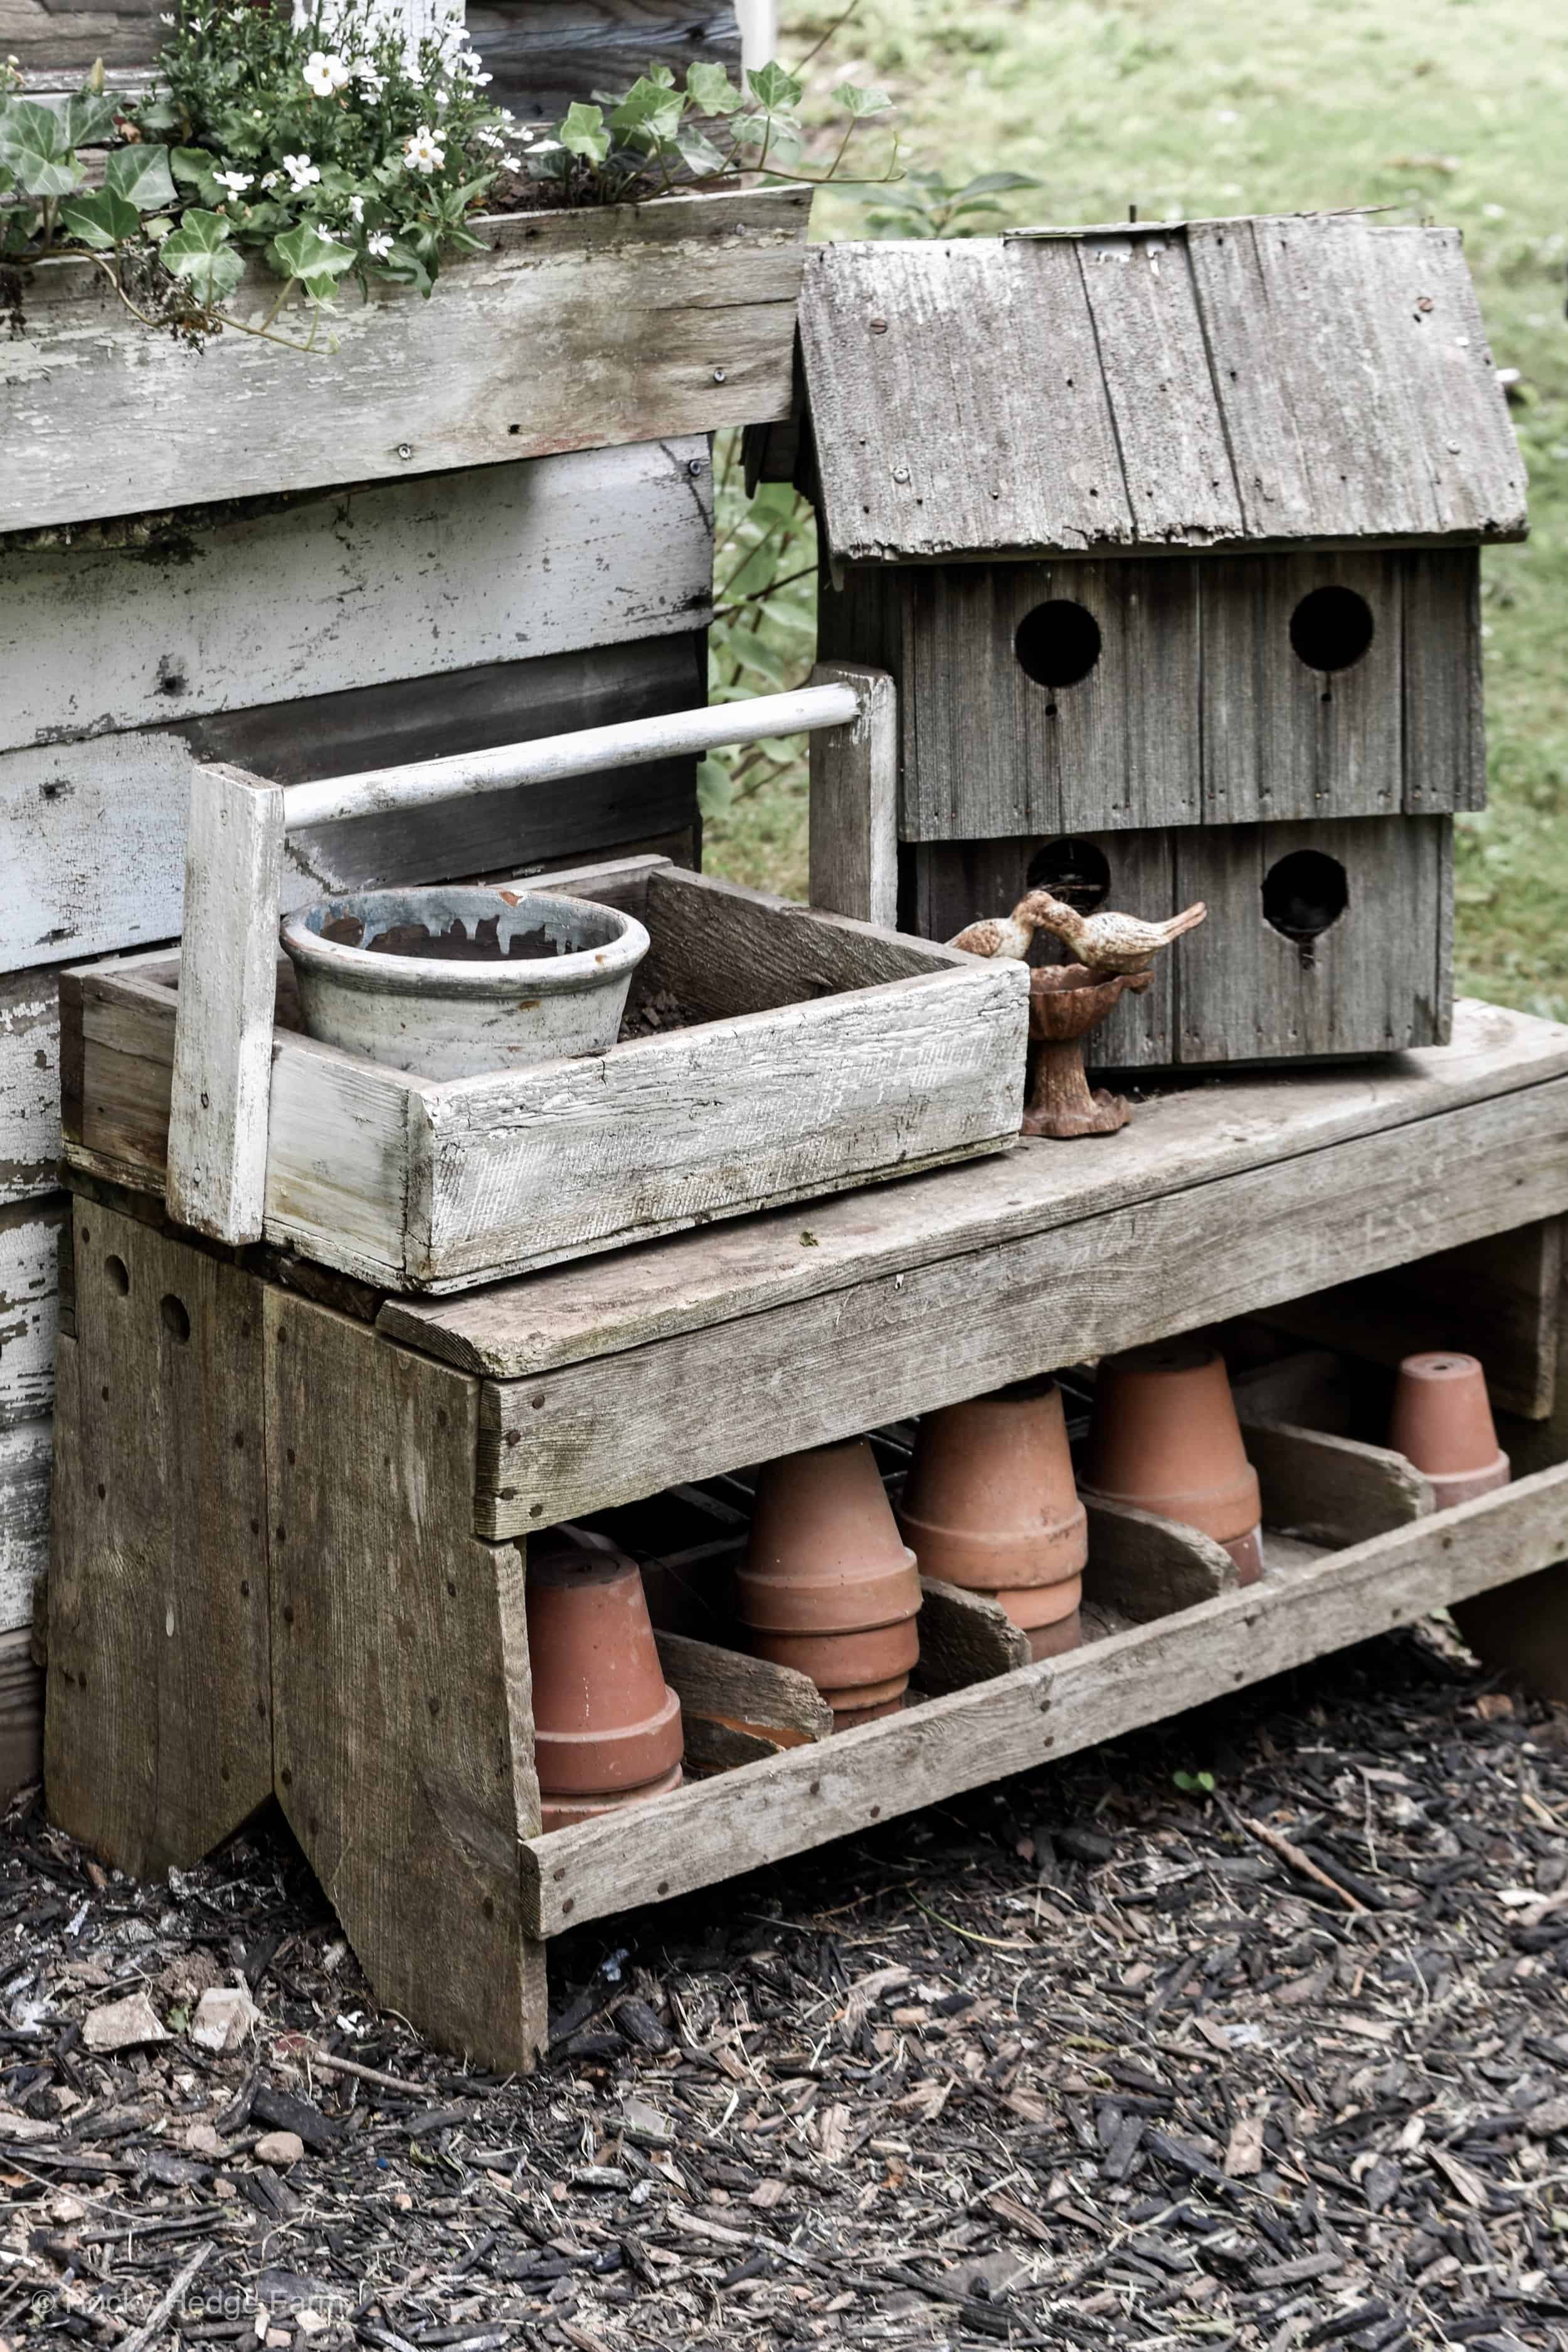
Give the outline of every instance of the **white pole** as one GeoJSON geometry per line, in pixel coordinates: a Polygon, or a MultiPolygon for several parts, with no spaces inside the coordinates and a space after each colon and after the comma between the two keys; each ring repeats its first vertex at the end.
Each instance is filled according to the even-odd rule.
{"type": "Polygon", "coordinates": [[[734,0],[742,36],[742,66],[749,69],[772,61],[776,51],[778,36],[778,0],[734,0]]]}
{"type": "Polygon", "coordinates": [[[289,786],[284,795],[286,830],[290,833],[332,822],[628,766],[853,722],[860,709],[857,692],[847,685],[830,685],[602,726],[518,744],[289,786]]]}

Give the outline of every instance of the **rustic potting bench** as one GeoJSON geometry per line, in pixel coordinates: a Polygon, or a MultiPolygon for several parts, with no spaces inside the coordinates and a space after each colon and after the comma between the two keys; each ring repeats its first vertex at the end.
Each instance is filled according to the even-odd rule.
{"type": "MultiPolygon", "coordinates": [[[[1462,1003],[1453,1045],[1348,1070],[1226,1077],[1148,1100],[1121,1136],[1073,1146],[1026,1141],[1008,1153],[442,1297],[382,1289],[260,1243],[235,1250],[171,1227],[153,1103],[168,1101],[172,1037],[128,1024],[102,971],[67,1001],[67,1127],[74,1271],[62,1349],[47,1758],[53,1817],[132,1872],[191,1862],[274,1791],[380,1995],[437,2041],[497,2067],[530,2065],[545,2032],[544,1945],[562,1930],[703,1885],[1187,1707],[1442,1606],[1468,1602],[1470,1637],[1568,1696],[1568,1440],[1556,1400],[1560,1216],[1568,1209],[1568,1027],[1462,1003]],[[807,1715],[768,1754],[647,1806],[540,1837],[522,1593],[529,1532],[1168,1333],[1275,1309],[1310,1331],[1354,1327],[1374,1352],[1438,1328],[1486,1355],[1519,1476],[1514,1486],[1436,1516],[1408,1473],[1373,1511],[1361,1486],[1376,1450],[1280,1440],[1288,1517],[1316,1519],[1324,1544],[1283,1543],[1261,1585],[1172,1581],[1154,1549],[1121,1556],[1121,1627],[1060,1659],[1020,1665],[1005,1643],[904,1714],[826,1739],[807,1715]]],[[[744,1717],[749,1662],[710,1650],[706,1672],[744,1717]]]]}

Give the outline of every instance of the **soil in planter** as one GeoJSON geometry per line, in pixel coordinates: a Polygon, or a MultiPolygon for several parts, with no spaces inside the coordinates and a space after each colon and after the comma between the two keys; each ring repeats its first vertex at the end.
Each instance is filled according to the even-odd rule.
{"type": "Polygon", "coordinates": [[[656,1035],[698,1024],[700,1017],[668,991],[656,990],[629,1003],[622,1021],[617,1042],[626,1042],[656,1035]]]}
{"type": "Polygon", "coordinates": [[[574,951],[542,928],[513,935],[504,950],[499,944],[499,917],[480,919],[471,939],[460,919],[455,918],[445,931],[433,934],[423,922],[395,924],[365,941],[363,921],[358,917],[343,916],[323,926],[321,936],[333,943],[364,949],[365,952],[430,960],[491,963],[503,961],[549,959],[574,951]]]}

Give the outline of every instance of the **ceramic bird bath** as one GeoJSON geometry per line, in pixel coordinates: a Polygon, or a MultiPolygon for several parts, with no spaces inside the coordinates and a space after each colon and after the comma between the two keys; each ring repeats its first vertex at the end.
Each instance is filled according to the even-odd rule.
{"type": "Polygon", "coordinates": [[[1119,1131],[1132,1116],[1131,1103],[1103,1088],[1090,1090],[1084,1072],[1085,1040],[1128,989],[1140,992],[1150,983],[1148,972],[1099,979],[1085,966],[1074,963],[1033,970],[1030,975],[1030,1089],[1022,1126],[1023,1134],[1065,1139],[1119,1131]]]}

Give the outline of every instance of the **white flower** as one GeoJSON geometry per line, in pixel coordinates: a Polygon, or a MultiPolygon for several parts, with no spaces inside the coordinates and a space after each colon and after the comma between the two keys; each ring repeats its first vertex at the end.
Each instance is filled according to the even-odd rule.
{"type": "Polygon", "coordinates": [[[445,149],[437,143],[429,126],[421,125],[405,144],[404,160],[408,167],[428,176],[441,166],[445,160],[445,149]]]}
{"type": "Polygon", "coordinates": [[[472,134],[476,142],[492,149],[500,148],[505,143],[501,133],[492,129],[479,127],[472,134]]]}
{"type": "Polygon", "coordinates": [[[537,140],[530,144],[526,151],[529,155],[533,156],[563,151],[563,142],[551,139],[537,140]]]}
{"type": "Polygon", "coordinates": [[[321,169],[312,163],[308,152],[296,155],[284,155],[281,159],[281,167],[289,177],[291,192],[296,194],[305,194],[313,184],[321,182],[321,169]]]}
{"type": "Polygon", "coordinates": [[[349,206],[353,219],[358,225],[363,225],[363,196],[356,193],[350,195],[349,206]]]}
{"type": "Polygon", "coordinates": [[[216,184],[226,188],[237,196],[241,194],[254,184],[254,175],[230,169],[226,171],[216,172],[212,175],[216,184]]]}
{"type": "Polygon", "coordinates": [[[384,258],[391,250],[394,241],[392,235],[384,231],[372,233],[366,241],[366,249],[371,257],[384,258]]]}
{"type": "Polygon", "coordinates": [[[269,191],[277,185],[279,175],[277,171],[269,171],[261,176],[260,185],[263,191],[269,191]]]}
{"type": "Polygon", "coordinates": [[[341,56],[335,53],[327,54],[318,50],[310,54],[303,70],[305,82],[314,94],[321,98],[328,98],[345,86],[350,79],[350,69],[341,56]]]}

